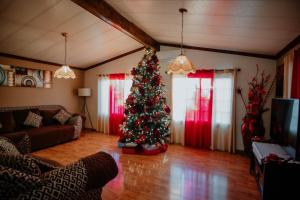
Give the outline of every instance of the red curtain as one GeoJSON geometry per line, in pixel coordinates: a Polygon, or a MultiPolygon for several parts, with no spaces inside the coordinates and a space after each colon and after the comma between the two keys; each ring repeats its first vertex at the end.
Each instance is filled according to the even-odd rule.
{"type": "Polygon", "coordinates": [[[199,148],[209,149],[211,144],[211,139],[212,117],[213,81],[214,76],[214,72],[212,71],[197,70],[195,74],[188,74],[188,78],[197,78],[196,85],[194,94],[190,104],[194,105],[187,107],[186,113],[185,124],[185,145],[187,146],[199,148]]]}
{"type": "Polygon", "coordinates": [[[291,93],[291,98],[300,98],[300,49],[294,51],[294,55],[293,70],[292,78],[291,93]]]}
{"type": "Polygon", "coordinates": [[[120,130],[119,126],[122,122],[124,115],[124,86],[125,74],[110,74],[109,77],[110,81],[109,100],[109,131],[111,135],[120,135],[120,130]]]}

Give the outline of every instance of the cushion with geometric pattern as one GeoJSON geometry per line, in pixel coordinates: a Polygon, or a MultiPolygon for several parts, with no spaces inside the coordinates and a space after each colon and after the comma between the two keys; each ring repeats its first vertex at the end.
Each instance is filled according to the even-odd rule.
{"type": "Polygon", "coordinates": [[[0,153],[5,153],[16,154],[20,154],[20,153],[17,148],[9,139],[4,137],[0,137],[0,153]]]}
{"type": "Polygon", "coordinates": [[[64,110],[62,109],[56,114],[55,114],[53,118],[55,119],[62,124],[64,124],[71,118],[71,114],[70,114],[64,110]]]}
{"type": "Polygon", "coordinates": [[[1,199],[14,199],[20,194],[34,189],[41,186],[43,183],[41,178],[27,174],[18,170],[7,167],[1,166],[0,164],[0,195],[1,199]]]}
{"type": "Polygon", "coordinates": [[[41,172],[39,168],[34,159],[27,155],[18,154],[20,155],[12,154],[6,154],[1,153],[0,156],[0,165],[18,170],[27,174],[29,174],[35,176],[40,176],[41,174],[41,172]]]}
{"type": "Polygon", "coordinates": [[[41,126],[42,122],[42,116],[39,115],[30,111],[29,111],[27,116],[24,122],[24,125],[38,128],[39,127],[41,126]]]}

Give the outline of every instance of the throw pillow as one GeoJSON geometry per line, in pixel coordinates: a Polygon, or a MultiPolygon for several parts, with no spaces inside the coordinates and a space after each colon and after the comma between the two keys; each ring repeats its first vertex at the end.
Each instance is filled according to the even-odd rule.
{"type": "Polygon", "coordinates": [[[24,125],[29,126],[35,127],[37,128],[41,126],[42,122],[42,118],[41,116],[30,111],[29,112],[24,122],[24,125]]]}
{"type": "Polygon", "coordinates": [[[18,154],[20,155],[3,153],[4,154],[0,154],[0,165],[3,165],[1,166],[12,168],[21,172],[23,172],[30,175],[36,176],[40,176],[41,174],[41,172],[37,164],[36,165],[36,161],[29,156],[20,154],[18,154]]]}
{"type": "Polygon", "coordinates": [[[42,122],[43,126],[45,126],[59,124],[59,122],[57,120],[53,119],[54,115],[59,112],[59,109],[54,109],[56,110],[40,110],[41,116],[43,117],[42,122]]]}
{"type": "Polygon", "coordinates": [[[29,112],[32,112],[36,114],[40,115],[40,113],[38,109],[26,109],[24,110],[14,110],[13,113],[14,118],[16,126],[16,130],[18,131],[23,130],[26,128],[28,128],[28,126],[24,126],[24,121],[25,121],[27,117],[29,112]]]}
{"type": "Polygon", "coordinates": [[[43,183],[41,178],[27,174],[23,172],[11,168],[5,167],[0,165],[0,195],[1,199],[15,199],[19,195],[26,192],[34,189],[38,187],[42,186],[43,183]]]}
{"type": "Polygon", "coordinates": [[[8,139],[4,137],[0,137],[0,153],[5,153],[16,154],[20,154],[20,153],[15,145],[8,139]]]}
{"type": "Polygon", "coordinates": [[[53,118],[55,119],[62,124],[64,124],[70,119],[71,115],[72,114],[70,114],[64,110],[62,108],[53,118]]]}

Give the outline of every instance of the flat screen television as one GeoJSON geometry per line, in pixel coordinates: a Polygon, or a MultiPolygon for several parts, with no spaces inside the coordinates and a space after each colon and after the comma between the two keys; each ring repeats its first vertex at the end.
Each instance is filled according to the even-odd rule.
{"type": "Polygon", "coordinates": [[[279,144],[289,153],[292,158],[296,160],[300,160],[300,149],[299,143],[300,129],[299,125],[300,113],[299,99],[282,99],[276,98],[272,100],[271,115],[271,123],[270,136],[272,140],[279,144]]]}

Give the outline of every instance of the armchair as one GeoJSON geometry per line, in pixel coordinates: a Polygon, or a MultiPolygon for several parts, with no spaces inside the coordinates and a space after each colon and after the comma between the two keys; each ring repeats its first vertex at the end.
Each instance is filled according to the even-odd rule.
{"type": "MultiPolygon", "coordinates": [[[[118,172],[118,168],[114,159],[108,154],[104,152],[99,152],[81,159],[64,167],[57,162],[29,155],[24,155],[20,153],[7,153],[12,151],[3,147],[11,148],[12,145],[3,145],[0,149],[0,193],[1,199],[33,199],[37,200],[41,199],[96,199],[101,199],[102,187],[114,178],[115,178],[118,172]]],[[[14,142],[6,138],[0,138],[0,143],[4,143],[7,142],[11,144],[18,142],[13,145],[19,150],[24,152],[28,147],[21,146],[29,144],[24,142],[28,136],[24,135],[24,138],[15,138],[14,142]]]]}

